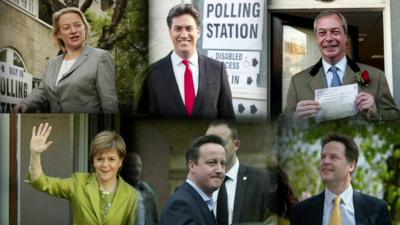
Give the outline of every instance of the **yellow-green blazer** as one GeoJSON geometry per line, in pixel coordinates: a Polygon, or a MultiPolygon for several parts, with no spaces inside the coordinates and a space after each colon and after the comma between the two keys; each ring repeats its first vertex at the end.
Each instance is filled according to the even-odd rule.
{"type": "Polygon", "coordinates": [[[69,200],[73,211],[73,225],[134,225],[136,220],[136,208],[138,204],[138,199],[139,195],[137,190],[132,187],[119,176],[118,179],[118,186],[112,204],[111,208],[104,220],[101,218],[100,202],[99,185],[94,173],[73,173],[71,177],[64,179],[49,177],[48,178],[43,172],[40,177],[31,183],[33,187],[41,191],[46,192],[51,195],[63,198],[69,200]]]}

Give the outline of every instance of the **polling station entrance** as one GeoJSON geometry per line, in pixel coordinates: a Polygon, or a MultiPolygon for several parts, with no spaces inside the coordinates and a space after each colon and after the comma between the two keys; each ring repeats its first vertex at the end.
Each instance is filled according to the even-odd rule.
{"type": "Polygon", "coordinates": [[[269,99],[271,103],[271,109],[270,114],[272,118],[277,117],[282,111],[286,104],[287,92],[291,76],[315,64],[321,57],[315,38],[313,27],[314,18],[324,9],[335,9],[341,12],[347,20],[349,29],[349,42],[347,54],[356,61],[376,67],[384,71],[393,94],[393,82],[392,57],[390,17],[390,1],[379,1],[369,0],[365,1],[355,0],[350,1],[346,0],[325,1],[307,0],[301,2],[293,0],[269,0],[267,5],[268,9],[268,15],[271,22],[268,31],[271,45],[270,52],[271,65],[270,70],[271,82],[269,99]]]}

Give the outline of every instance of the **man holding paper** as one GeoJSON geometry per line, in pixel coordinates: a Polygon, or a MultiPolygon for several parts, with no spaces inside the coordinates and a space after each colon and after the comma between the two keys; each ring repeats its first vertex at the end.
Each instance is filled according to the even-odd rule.
{"type": "MultiPolygon", "coordinates": [[[[321,102],[317,101],[316,96],[316,90],[335,87],[340,93],[347,93],[341,86],[352,84],[358,84],[358,92],[355,96],[353,106],[357,114],[367,120],[387,120],[400,119],[400,112],[397,108],[391,94],[383,71],[367,65],[354,62],[346,55],[347,34],[348,32],[346,19],[338,11],[332,10],[325,10],[318,15],[314,22],[314,31],[316,36],[316,40],[322,55],[321,60],[313,66],[293,76],[290,83],[287,98],[287,105],[284,114],[289,117],[295,119],[315,118],[317,114],[321,114],[321,102]]],[[[347,111],[337,118],[352,116],[353,114],[347,111]]],[[[327,93],[328,96],[333,93],[327,93]]],[[[341,109],[336,107],[337,111],[341,109]]],[[[330,110],[325,108],[324,111],[330,110]]],[[[338,105],[341,101],[337,101],[338,105]]]]}

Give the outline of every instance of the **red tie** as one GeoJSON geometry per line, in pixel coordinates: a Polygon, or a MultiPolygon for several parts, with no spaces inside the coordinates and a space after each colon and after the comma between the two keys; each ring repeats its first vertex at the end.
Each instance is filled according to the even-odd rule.
{"type": "Polygon", "coordinates": [[[195,101],[195,91],[194,87],[193,76],[192,72],[190,68],[189,61],[185,59],[181,62],[186,66],[184,77],[184,83],[185,101],[185,105],[188,116],[191,117],[192,115],[193,110],[195,101]]]}

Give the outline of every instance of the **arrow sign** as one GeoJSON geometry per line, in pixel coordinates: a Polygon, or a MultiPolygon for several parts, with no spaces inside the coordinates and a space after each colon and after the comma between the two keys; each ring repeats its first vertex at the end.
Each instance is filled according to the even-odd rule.
{"type": "Polygon", "coordinates": [[[252,104],[250,107],[250,113],[254,115],[254,113],[255,115],[258,110],[255,104],[252,104]]]}
{"type": "Polygon", "coordinates": [[[242,113],[246,110],[245,109],[244,105],[240,103],[238,106],[238,112],[242,114],[244,114],[242,113]]]}
{"type": "Polygon", "coordinates": [[[247,84],[250,85],[252,85],[250,84],[254,81],[253,80],[250,75],[249,77],[248,75],[247,80],[247,84]]]}
{"type": "Polygon", "coordinates": [[[258,65],[258,60],[255,58],[253,58],[252,62],[252,66],[255,67],[258,65]]]}

